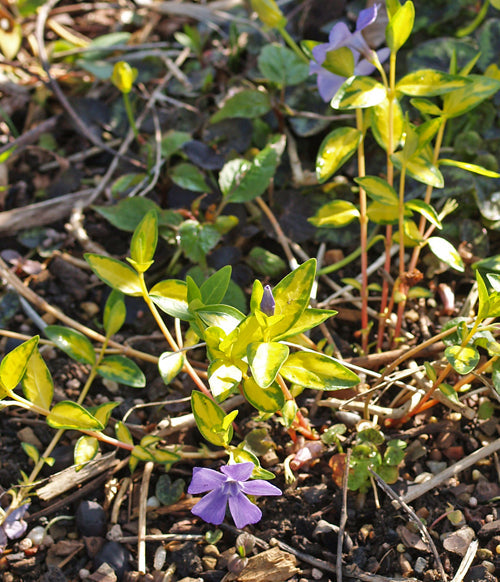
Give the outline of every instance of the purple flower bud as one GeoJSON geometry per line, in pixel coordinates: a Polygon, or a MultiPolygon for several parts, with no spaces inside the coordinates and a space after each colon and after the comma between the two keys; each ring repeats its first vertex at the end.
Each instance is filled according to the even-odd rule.
{"type": "Polygon", "coordinates": [[[260,308],[263,313],[269,316],[274,315],[275,307],[275,301],[272,292],[271,287],[267,284],[264,288],[263,296],[261,301],[260,308]]]}

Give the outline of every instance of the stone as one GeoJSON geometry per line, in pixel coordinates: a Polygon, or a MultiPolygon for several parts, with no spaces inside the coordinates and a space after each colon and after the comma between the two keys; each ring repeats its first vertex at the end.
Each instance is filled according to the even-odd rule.
{"type": "Polygon", "coordinates": [[[457,554],[463,558],[475,536],[474,530],[470,527],[465,526],[454,532],[443,534],[442,538],[443,540],[443,547],[448,551],[457,554]]]}

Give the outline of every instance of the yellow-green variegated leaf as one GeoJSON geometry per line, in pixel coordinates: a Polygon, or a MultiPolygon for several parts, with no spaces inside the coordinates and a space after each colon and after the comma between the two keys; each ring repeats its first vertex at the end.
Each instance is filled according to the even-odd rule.
{"type": "Polygon", "coordinates": [[[145,462],[150,461],[154,462],[153,450],[149,450],[139,445],[136,445],[131,452],[132,457],[141,461],[145,462]]]}
{"type": "Polygon", "coordinates": [[[273,289],[273,294],[275,301],[275,316],[283,316],[275,323],[270,325],[268,330],[270,340],[282,335],[292,328],[295,323],[300,317],[309,304],[310,300],[312,287],[314,283],[316,271],[316,259],[309,259],[281,280],[273,289]]]}
{"type": "Polygon", "coordinates": [[[360,382],[359,377],[353,372],[340,363],[328,356],[317,352],[303,352],[305,351],[291,354],[281,368],[280,373],[284,378],[293,383],[306,387],[321,390],[333,390],[346,388],[355,386],[360,382]]]}
{"type": "Polygon", "coordinates": [[[331,106],[336,109],[354,109],[372,107],[378,105],[386,99],[387,95],[385,87],[380,83],[371,77],[363,76],[353,76],[346,80],[335,95],[331,102],[331,106]]]}
{"type": "Polygon", "coordinates": [[[111,416],[112,410],[120,404],[117,402],[107,402],[97,406],[89,408],[89,412],[106,427],[111,416]]]}
{"type": "Polygon", "coordinates": [[[38,345],[39,337],[35,336],[15,348],[4,356],[0,364],[0,399],[5,396],[5,390],[10,391],[14,390],[22,379],[25,373],[29,359],[38,345]]]}
{"type": "Polygon", "coordinates": [[[269,387],[265,389],[260,387],[253,378],[250,377],[245,379],[242,385],[244,395],[248,402],[258,410],[265,413],[274,413],[281,409],[285,403],[285,399],[281,389],[276,382],[272,383],[269,387]]]}
{"type": "Polygon", "coordinates": [[[347,78],[353,76],[355,65],[353,51],[347,47],[340,47],[340,48],[332,51],[328,51],[325,59],[321,66],[330,72],[336,75],[347,78]]]}
{"type": "Polygon", "coordinates": [[[266,388],[274,382],[279,371],[289,354],[289,347],[278,342],[254,342],[249,345],[247,349],[247,356],[253,377],[258,385],[262,388],[266,388]]]}
{"type": "Polygon", "coordinates": [[[386,205],[379,202],[373,202],[367,206],[367,214],[370,221],[379,224],[385,225],[392,224],[396,224],[399,219],[399,210],[398,206],[392,205],[386,205]]]}
{"type": "Polygon", "coordinates": [[[484,100],[494,95],[500,88],[500,80],[485,76],[479,75],[470,75],[466,78],[473,83],[465,87],[460,89],[449,94],[445,95],[443,102],[443,113],[446,118],[453,118],[464,114],[476,107],[484,100]]]}
{"type": "Polygon", "coordinates": [[[181,458],[179,455],[171,451],[164,450],[156,448],[148,449],[151,453],[153,457],[154,462],[164,465],[168,467],[172,464],[179,461],[181,458]]]}
{"type": "Polygon", "coordinates": [[[414,199],[405,203],[405,208],[418,213],[425,217],[428,221],[439,229],[442,229],[442,224],[436,211],[433,207],[423,201],[419,199],[414,199]]]}
{"type": "Polygon", "coordinates": [[[124,356],[118,355],[112,355],[104,358],[97,368],[97,372],[103,377],[109,380],[112,380],[125,385],[137,388],[145,387],[146,381],[144,374],[134,361],[124,356]]]}
{"type": "Polygon", "coordinates": [[[319,183],[323,183],[331,177],[356,151],[362,139],[362,132],[356,129],[348,127],[343,127],[330,132],[323,140],[320,146],[316,160],[316,173],[319,183]]]}
{"type": "MultiPolygon", "coordinates": [[[[405,220],[403,226],[403,243],[405,247],[415,247],[420,245],[424,240],[422,236],[419,231],[417,224],[412,220],[405,220]]],[[[393,234],[393,240],[395,244],[400,244],[401,235],[399,230],[393,234]]]]}
{"type": "Polygon", "coordinates": [[[232,439],[233,431],[231,424],[225,430],[223,425],[226,414],[223,409],[207,396],[199,391],[193,390],[191,397],[191,404],[194,417],[198,428],[203,437],[208,441],[217,446],[227,446],[232,439]]]}
{"type": "Polygon", "coordinates": [[[116,438],[122,442],[133,445],[134,443],[132,436],[128,428],[122,421],[118,421],[115,426],[115,430],[116,438]]]}
{"type": "Polygon", "coordinates": [[[23,391],[26,398],[28,400],[37,406],[46,410],[50,409],[53,396],[54,388],[51,374],[38,349],[34,349],[28,361],[25,373],[22,380],[23,391]]]}
{"type": "Polygon", "coordinates": [[[98,439],[87,435],[82,435],[77,441],[74,448],[74,462],[76,466],[75,470],[78,471],[82,469],[84,465],[93,459],[96,455],[99,449],[98,439]]]}
{"type": "Polygon", "coordinates": [[[356,206],[352,202],[341,200],[335,200],[321,207],[314,216],[307,220],[317,227],[332,227],[337,228],[345,226],[354,220],[359,219],[360,213],[356,206]]]}
{"type": "Polygon", "coordinates": [[[35,464],[39,461],[40,457],[40,454],[37,448],[33,445],[29,443],[25,442],[21,442],[21,445],[23,449],[26,454],[35,464]]]}
{"type": "Polygon", "coordinates": [[[46,419],[48,425],[56,429],[79,430],[93,430],[98,431],[103,430],[104,427],[100,421],[96,419],[93,415],[81,406],[76,403],[69,401],[61,401],[53,407],[46,419]]]}
{"type": "Polygon", "coordinates": [[[396,85],[396,90],[406,95],[418,97],[427,97],[440,95],[461,89],[470,84],[469,78],[456,75],[453,75],[432,69],[423,69],[408,74],[401,79],[396,85]]]}
{"type": "Polygon", "coordinates": [[[366,177],[355,178],[355,180],[366,192],[371,199],[387,206],[398,206],[399,202],[399,199],[397,194],[393,187],[388,184],[387,181],[376,176],[364,176],[366,177]]]}
{"type": "Polygon", "coordinates": [[[480,356],[476,348],[468,346],[453,345],[446,348],[444,353],[446,358],[456,372],[462,375],[470,373],[478,364],[480,356]]]}
{"type": "Polygon", "coordinates": [[[409,0],[397,9],[392,15],[386,29],[386,38],[387,44],[392,53],[397,53],[409,37],[413,28],[415,17],[415,9],[412,1],[409,0]]]}
{"type": "Polygon", "coordinates": [[[447,240],[439,237],[430,237],[427,242],[431,251],[438,259],[447,264],[454,269],[460,272],[464,272],[464,265],[459,253],[447,240]]]}
{"type": "Polygon", "coordinates": [[[107,299],[104,310],[103,321],[104,328],[108,337],[110,337],[119,331],[126,319],[126,308],[122,292],[113,289],[107,299]]]}
{"type": "Polygon", "coordinates": [[[149,295],[152,301],[163,311],[171,316],[188,322],[192,317],[189,311],[189,307],[187,297],[187,286],[184,281],[171,279],[158,282],[150,291],[149,295]]]}
{"type": "Polygon", "coordinates": [[[49,339],[54,342],[56,346],[76,361],[87,364],[93,365],[95,361],[95,352],[93,347],[88,338],[78,331],[63,326],[54,325],[45,327],[44,332],[49,339]]]}
{"type": "Polygon", "coordinates": [[[111,287],[120,291],[126,295],[137,296],[142,295],[142,288],[139,276],[135,270],[126,264],[115,259],[91,253],[85,253],[85,258],[94,273],[103,281],[111,287]]]}
{"type": "MultiPolygon", "coordinates": [[[[416,180],[425,184],[438,188],[443,188],[444,184],[444,178],[439,170],[428,158],[427,153],[424,148],[424,151],[411,157],[411,159],[406,162],[406,170],[407,174],[416,180]]],[[[390,157],[397,169],[401,169],[404,164],[404,157],[402,152],[397,152],[390,157]]]]}
{"type": "Polygon", "coordinates": [[[163,352],[160,356],[158,362],[158,366],[161,378],[166,385],[170,384],[177,376],[181,371],[185,362],[185,356],[183,352],[163,352]]]}
{"type": "Polygon", "coordinates": [[[131,254],[131,263],[138,272],[144,272],[150,267],[153,262],[154,253],[156,249],[158,237],[158,213],[153,209],[147,212],[135,230],[131,242],[130,250],[131,254]]]}
{"type": "Polygon", "coordinates": [[[277,342],[302,333],[319,325],[331,317],[336,315],[338,312],[334,310],[330,310],[311,308],[307,308],[293,326],[286,331],[285,333],[274,338],[277,342]]]}
{"type": "MultiPolygon", "coordinates": [[[[382,102],[370,109],[371,129],[378,144],[387,151],[389,146],[389,99],[386,97],[382,102]]],[[[392,151],[397,150],[402,138],[404,126],[404,118],[399,99],[393,98],[393,118],[392,147],[392,151]]]]}
{"type": "Polygon", "coordinates": [[[229,397],[241,380],[242,376],[242,371],[235,365],[223,360],[216,360],[210,364],[208,370],[208,380],[211,392],[217,402],[221,402],[229,397]]]}
{"type": "Polygon", "coordinates": [[[410,99],[410,103],[418,110],[425,115],[429,115],[438,116],[442,115],[442,110],[435,104],[431,101],[427,99],[423,98],[414,98],[410,99]]]}
{"type": "Polygon", "coordinates": [[[439,162],[440,165],[444,165],[457,167],[477,174],[492,178],[500,178],[500,173],[489,170],[481,166],[474,164],[451,159],[440,159],[439,162]]]}

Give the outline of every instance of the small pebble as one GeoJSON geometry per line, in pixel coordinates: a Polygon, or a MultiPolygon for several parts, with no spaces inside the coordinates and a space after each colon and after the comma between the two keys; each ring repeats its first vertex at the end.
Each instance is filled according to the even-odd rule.
{"type": "Polygon", "coordinates": [[[29,549],[33,546],[33,542],[31,538],[27,537],[20,541],[18,545],[20,550],[25,551],[29,549]]]}
{"type": "Polygon", "coordinates": [[[472,496],[469,498],[469,502],[468,502],[470,507],[473,508],[477,507],[478,503],[478,501],[476,497],[472,496]]]}
{"type": "Polygon", "coordinates": [[[106,530],[106,513],[100,504],[94,501],[90,501],[84,500],[79,505],[76,514],[76,522],[77,528],[83,536],[92,537],[104,537],[106,530]]]}
{"type": "Polygon", "coordinates": [[[320,580],[323,576],[323,575],[322,571],[316,568],[312,568],[311,573],[312,578],[315,580],[320,580]]]}
{"type": "Polygon", "coordinates": [[[496,568],[494,563],[490,561],[484,560],[482,563],[482,564],[488,572],[492,574],[494,573],[496,568]]]}
{"type": "Polygon", "coordinates": [[[110,541],[105,544],[94,558],[94,568],[98,569],[102,564],[107,563],[115,572],[119,580],[122,579],[126,571],[129,571],[129,561],[130,555],[127,549],[122,545],[114,541],[110,541]]]}
{"type": "Polygon", "coordinates": [[[41,545],[44,540],[45,532],[45,528],[41,526],[36,526],[27,534],[26,538],[29,538],[34,546],[38,546],[41,545]]]}
{"type": "Polygon", "coordinates": [[[203,551],[204,555],[218,558],[220,556],[220,552],[218,548],[213,544],[208,544],[204,547],[203,551]]]}
{"type": "Polygon", "coordinates": [[[416,559],[414,566],[415,573],[420,575],[424,572],[427,567],[427,560],[420,556],[416,559]]]}
{"type": "Polygon", "coordinates": [[[166,548],[162,545],[161,545],[156,549],[154,557],[154,569],[158,571],[162,570],[166,560],[166,553],[167,555],[166,548]]]}
{"type": "Polygon", "coordinates": [[[210,556],[203,556],[201,559],[202,563],[206,570],[213,570],[216,568],[217,564],[217,558],[210,556]]]}
{"type": "Polygon", "coordinates": [[[156,496],[152,496],[147,499],[147,507],[150,508],[156,508],[160,507],[161,503],[160,502],[156,496]]]}
{"type": "Polygon", "coordinates": [[[106,538],[111,541],[117,541],[123,536],[123,532],[121,526],[118,524],[114,524],[111,528],[106,534],[106,538]]]}

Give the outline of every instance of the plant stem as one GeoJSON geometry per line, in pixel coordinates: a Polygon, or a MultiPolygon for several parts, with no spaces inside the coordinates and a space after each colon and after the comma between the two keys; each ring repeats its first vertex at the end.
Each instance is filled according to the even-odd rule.
{"type": "MultiPolygon", "coordinates": [[[[322,268],[317,272],[317,276],[326,275],[339,270],[349,264],[361,255],[361,246],[354,251],[342,259],[332,264],[322,268]]],[[[378,242],[383,239],[382,235],[376,235],[374,232],[367,242],[367,250],[369,250],[372,246],[378,242]]]]}
{"type": "MultiPolygon", "coordinates": [[[[296,416],[296,420],[299,424],[300,430],[306,437],[312,440],[317,440],[318,436],[312,431],[309,423],[302,414],[300,410],[297,410],[296,416]]],[[[286,400],[291,402],[294,398],[290,392],[285,382],[280,374],[276,375],[276,380],[280,387],[286,400]]]]}
{"type": "Polygon", "coordinates": [[[126,112],[127,117],[131,128],[133,132],[137,141],[139,138],[139,133],[135,121],[133,114],[130,98],[128,93],[122,93],[123,96],[123,100],[126,112]]]}
{"type": "MultiPolygon", "coordinates": [[[[368,322],[368,276],[367,272],[368,266],[367,248],[368,232],[367,200],[366,195],[366,191],[360,186],[359,195],[360,217],[360,230],[361,264],[361,317],[362,349],[365,354],[368,348],[369,331],[368,322]]],[[[364,138],[363,110],[356,108],[356,119],[357,129],[362,132],[363,136],[358,147],[358,176],[363,178],[366,174],[365,167],[364,138]]]]}
{"type": "Polygon", "coordinates": [[[298,57],[305,62],[309,64],[309,60],[307,57],[286,30],[284,26],[277,29],[285,41],[298,57]]]}

